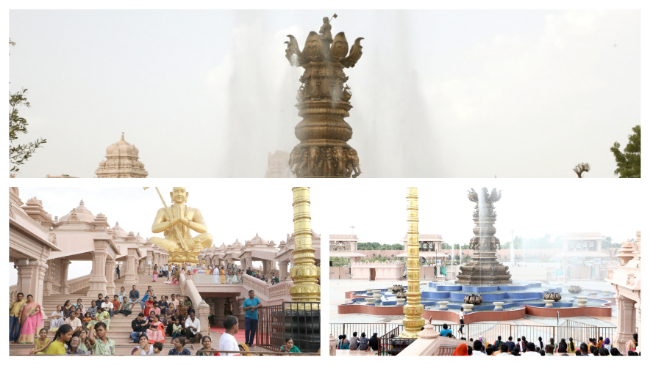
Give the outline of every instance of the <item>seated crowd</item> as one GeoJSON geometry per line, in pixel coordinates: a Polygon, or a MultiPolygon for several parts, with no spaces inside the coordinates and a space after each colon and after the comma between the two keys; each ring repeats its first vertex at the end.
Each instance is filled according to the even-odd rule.
{"type": "MultiPolygon", "coordinates": [[[[563,337],[558,344],[552,337],[546,345],[540,336],[537,342],[528,342],[525,336],[517,338],[516,343],[510,335],[506,341],[502,341],[502,336],[498,336],[494,343],[490,343],[481,336],[476,340],[470,338],[471,347],[464,343],[457,346],[452,356],[553,356],[558,353],[566,356],[570,353],[580,356],[640,356],[638,349],[638,335],[634,334],[633,339],[627,342],[624,349],[617,349],[608,338],[599,337],[598,340],[592,338],[586,343],[577,344],[572,337],[566,341],[563,337]]],[[[354,332],[349,340],[346,334],[339,335],[337,349],[344,350],[380,351],[380,344],[376,332],[369,339],[364,331],[359,338],[358,332],[354,332]]],[[[447,324],[443,324],[439,335],[446,337],[456,338],[447,324]]],[[[388,350],[393,346],[389,344],[381,345],[382,350],[388,350]]],[[[459,338],[466,341],[465,337],[459,338]]]]}

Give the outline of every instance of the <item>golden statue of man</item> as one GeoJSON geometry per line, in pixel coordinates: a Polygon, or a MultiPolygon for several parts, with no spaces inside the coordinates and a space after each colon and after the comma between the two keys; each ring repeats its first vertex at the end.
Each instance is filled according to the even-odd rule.
{"type": "Polygon", "coordinates": [[[207,231],[207,227],[199,209],[195,208],[191,208],[186,205],[187,199],[189,194],[184,187],[174,187],[170,194],[173,204],[168,208],[162,208],[158,210],[157,214],[152,227],[152,233],[164,232],[164,238],[154,237],[150,238],[151,242],[165,249],[169,252],[169,263],[175,263],[189,262],[192,263],[198,263],[198,252],[203,249],[211,247],[213,238],[207,231]],[[196,237],[192,237],[190,230],[200,233],[196,237]]]}

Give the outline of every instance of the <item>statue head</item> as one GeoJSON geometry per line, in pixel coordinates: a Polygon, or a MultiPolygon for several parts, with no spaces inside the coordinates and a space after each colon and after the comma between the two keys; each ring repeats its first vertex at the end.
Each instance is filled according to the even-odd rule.
{"type": "Polygon", "coordinates": [[[324,23],[329,23],[329,18],[328,17],[324,17],[323,20],[324,23]]]}
{"type": "Polygon", "coordinates": [[[187,200],[189,193],[187,192],[185,187],[174,187],[172,192],[170,194],[171,197],[173,202],[179,204],[185,203],[187,200]]]}

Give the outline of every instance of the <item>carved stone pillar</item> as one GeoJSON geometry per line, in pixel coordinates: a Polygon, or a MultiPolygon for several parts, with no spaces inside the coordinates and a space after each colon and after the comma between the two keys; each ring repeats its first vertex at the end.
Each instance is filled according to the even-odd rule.
{"type": "Polygon", "coordinates": [[[153,259],[154,261],[153,251],[149,251],[148,250],[145,264],[146,264],[145,268],[146,272],[145,271],[146,275],[152,275],[153,271],[153,259]]]}
{"type": "Polygon", "coordinates": [[[25,297],[30,294],[34,296],[34,301],[38,303],[43,303],[44,293],[44,279],[49,268],[45,263],[35,260],[19,259],[15,263],[18,273],[17,291],[24,293],[25,297]]]}
{"type": "Polygon", "coordinates": [[[68,273],[69,265],[71,261],[65,259],[61,259],[61,265],[60,282],[61,294],[70,294],[70,290],[68,282],[68,273]]]}
{"type": "Polygon", "coordinates": [[[269,272],[271,266],[271,262],[268,260],[263,260],[263,274],[266,276],[269,272]]]}
{"type": "MultiPolygon", "coordinates": [[[[641,328],[643,328],[643,326],[641,322],[641,302],[637,302],[635,303],[634,304],[634,308],[636,308],[636,321],[637,321],[639,325],[637,326],[635,322],[635,326],[637,327],[637,334],[639,335],[639,341],[643,341],[641,339],[641,328]]],[[[640,235],[640,233],[636,233],[639,235],[640,235]]]]}
{"type": "Polygon", "coordinates": [[[285,279],[287,278],[288,274],[288,262],[284,261],[279,263],[279,279],[281,282],[286,280],[285,279]]]}
{"type": "Polygon", "coordinates": [[[201,301],[198,307],[197,313],[200,321],[201,330],[200,333],[204,336],[210,335],[210,325],[209,323],[210,307],[205,301],[201,301]]]}
{"type": "Polygon", "coordinates": [[[93,258],[92,263],[92,271],[90,281],[90,287],[87,296],[92,297],[97,297],[98,294],[107,294],[107,285],[108,281],[106,275],[106,263],[108,255],[106,251],[108,244],[105,242],[100,241],[95,243],[95,250],[92,254],[93,258]]]}
{"type": "Polygon", "coordinates": [[[128,248],[128,252],[124,270],[123,274],[125,278],[124,283],[125,286],[130,286],[136,284],[136,279],[137,275],[136,272],[137,248],[128,248]]]}
{"type": "Polygon", "coordinates": [[[53,260],[48,260],[46,263],[46,271],[44,276],[43,289],[43,294],[44,296],[48,296],[53,294],[53,281],[52,272],[53,260]]]}
{"type": "Polygon", "coordinates": [[[233,310],[233,315],[239,319],[240,323],[241,323],[245,321],[244,317],[245,313],[243,310],[243,302],[246,298],[242,296],[237,296],[233,302],[232,300],[233,310]]]}
{"type": "Polygon", "coordinates": [[[110,295],[111,300],[112,300],[112,296],[117,293],[115,282],[114,283],[116,273],[115,271],[116,261],[111,259],[108,259],[105,266],[106,271],[107,285],[107,294],[105,295],[110,295]]]}
{"type": "Polygon", "coordinates": [[[620,294],[616,296],[616,301],[618,310],[617,325],[615,336],[615,343],[617,348],[621,349],[625,349],[625,343],[634,338],[632,337],[636,330],[636,312],[634,306],[635,302],[620,294]]]}

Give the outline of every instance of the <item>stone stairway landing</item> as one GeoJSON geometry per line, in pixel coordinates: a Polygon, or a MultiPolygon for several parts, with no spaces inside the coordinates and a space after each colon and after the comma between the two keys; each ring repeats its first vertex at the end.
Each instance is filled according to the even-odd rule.
{"type": "MultiPolygon", "coordinates": [[[[136,303],[133,308],[133,314],[127,317],[122,314],[116,314],[111,319],[109,334],[109,338],[113,339],[117,346],[132,346],[129,335],[132,331],[131,327],[131,323],[141,310],[140,304],[136,303]]],[[[80,297],[84,305],[89,306],[91,301],[98,298],[88,296],[88,287],[75,293],[69,294],[54,294],[45,297],[42,304],[43,309],[48,318],[44,320],[44,327],[49,329],[50,315],[55,310],[57,305],[63,305],[67,299],[74,303],[80,297]]],[[[140,298],[142,298],[147,289],[147,286],[152,286],[154,293],[159,299],[163,295],[168,295],[171,299],[171,294],[181,294],[180,286],[164,284],[167,278],[159,278],[156,282],[152,282],[152,276],[140,274],[136,287],[140,293],[140,298]]],[[[115,282],[117,291],[114,293],[102,293],[111,296],[117,293],[122,285],[127,291],[131,291],[131,287],[123,284],[124,280],[124,275],[120,279],[116,279],[115,282]]],[[[171,336],[164,341],[171,345],[171,336]]]]}

